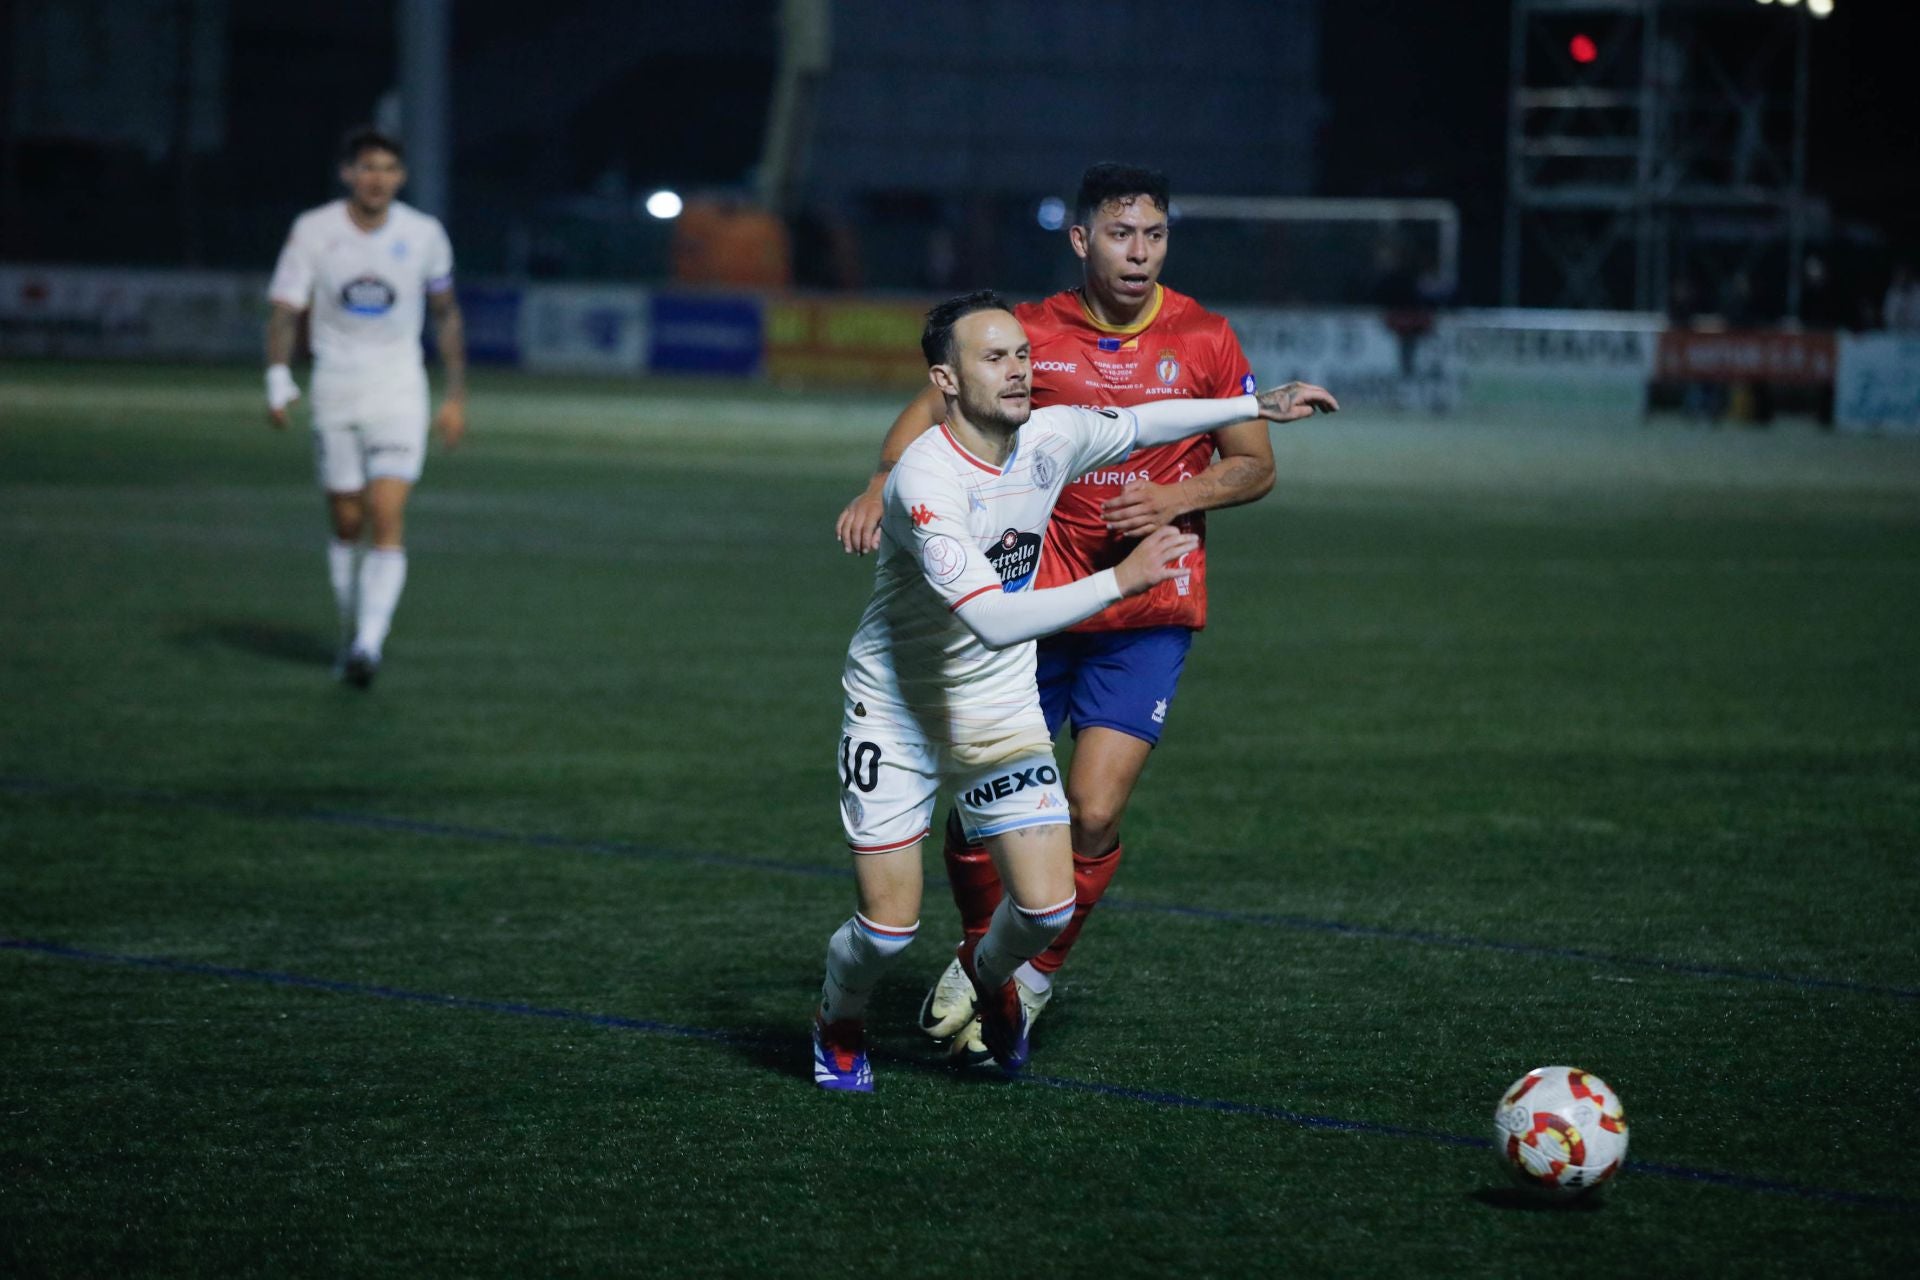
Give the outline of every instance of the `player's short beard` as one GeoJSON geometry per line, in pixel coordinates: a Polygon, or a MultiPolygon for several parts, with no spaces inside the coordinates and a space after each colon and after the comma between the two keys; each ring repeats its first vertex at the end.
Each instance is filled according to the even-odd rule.
{"type": "Polygon", "coordinates": [[[1015,419],[999,398],[999,392],[977,396],[971,393],[971,388],[962,387],[961,405],[968,421],[977,428],[1003,430],[1011,433],[1023,425],[1031,415],[1031,405],[1030,398],[1026,406],[1027,412],[1015,419]]]}

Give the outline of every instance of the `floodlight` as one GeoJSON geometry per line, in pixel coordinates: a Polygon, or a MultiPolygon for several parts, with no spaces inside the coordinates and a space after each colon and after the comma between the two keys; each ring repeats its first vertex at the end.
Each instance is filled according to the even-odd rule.
{"type": "Polygon", "coordinates": [[[648,214],[659,220],[670,220],[679,216],[683,209],[684,203],[680,195],[671,189],[660,189],[648,196],[645,202],[645,208],[648,214]]]}
{"type": "Polygon", "coordinates": [[[1046,231],[1057,231],[1065,225],[1066,215],[1066,206],[1064,200],[1051,196],[1044,199],[1039,203],[1036,214],[1038,225],[1046,231]]]}

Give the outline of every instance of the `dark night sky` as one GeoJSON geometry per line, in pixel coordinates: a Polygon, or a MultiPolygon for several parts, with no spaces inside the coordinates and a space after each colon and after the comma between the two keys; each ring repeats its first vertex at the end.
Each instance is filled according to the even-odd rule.
{"type": "MultiPolygon", "coordinates": [[[[1321,141],[1323,195],[1430,195],[1454,200],[1465,215],[1466,259],[1479,278],[1497,270],[1504,191],[1510,0],[1449,0],[1443,4],[1390,3],[1386,0],[1328,0],[1324,12],[1322,90],[1330,109],[1321,141]]],[[[1809,190],[1830,201],[1836,221],[1877,227],[1910,256],[1920,251],[1920,93],[1913,59],[1920,18],[1910,0],[1839,0],[1833,17],[1813,22],[1810,56],[1809,190]]],[[[1755,19],[1807,20],[1801,14],[1757,13],[1755,19]]]]}

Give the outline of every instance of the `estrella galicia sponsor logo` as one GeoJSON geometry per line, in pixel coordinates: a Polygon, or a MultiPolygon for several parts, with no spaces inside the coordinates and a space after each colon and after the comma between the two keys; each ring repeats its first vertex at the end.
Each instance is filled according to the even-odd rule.
{"type": "Polygon", "coordinates": [[[966,802],[976,808],[1028,789],[1040,789],[1053,786],[1058,783],[1058,773],[1052,765],[1040,765],[1033,768],[1013,771],[980,783],[964,793],[966,802]]]}
{"type": "Polygon", "coordinates": [[[984,552],[1000,576],[1004,591],[1011,592],[1021,590],[1031,582],[1037,565],[1042,539],[1042,535],[1009,528],[984,552]]]}
{"type": "Polygon", "coordinates": [[[340,296],[342,305],[349,313],[369,317],[382,315],[392,309],[397,299],[397,292],[391,284],[374,275],[363,275],[343,285],[340,296]]]}
{"type": "Polygon", "coordinates": [[[1257,389],[1256,376],[1249,370],[1241,378],[1242,394],[1255,394],[1257,389]]]}

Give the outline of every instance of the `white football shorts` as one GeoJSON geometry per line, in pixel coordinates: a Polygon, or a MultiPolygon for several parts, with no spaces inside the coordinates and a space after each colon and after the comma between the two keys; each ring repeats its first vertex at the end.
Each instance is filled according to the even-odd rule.
{"type": "Polygon", "coordinates": [[[965,834],[972,843],[1026,827],[1068,824],[1069,816],[1063,781],[1036,704],[1031,715],[1008,727],[990,764],[976,758],[957,765],[953,751],[943,749],[898,724],[874,725],[848,710],[838,751],[840,812],[849,847],[856,855],[884,853],[908,847],[927,836],[942,784],[951,784],[965,834]]]}
{"type": "Polygon", "coordinates": [[[349,391],[324,390],[316,384],[313,397],[313,429],[317,478],[327,492],[346,493],[362,491],[370,479],[391,478],[416,483],[424,467],[429,416],[429,393],[424,378],[415,383],[358,386],[349,391]]]}

